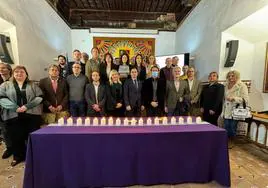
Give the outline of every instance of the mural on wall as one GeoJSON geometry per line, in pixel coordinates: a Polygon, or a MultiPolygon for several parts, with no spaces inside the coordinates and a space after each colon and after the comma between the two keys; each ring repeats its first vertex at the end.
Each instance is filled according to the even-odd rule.
{"type": "Polygon", "coordinates": [[[266,45],[266,59],[265,62],[266,60],[265,64],[264,75],[263,87],[263,91],[264,93],[268,93],[268,42],[266,45]]]}
{"type": "Polygon", "coordinates": [[[153,55],[155,55],[155,39],[153,38],[127,38],[107,37],[93,37],[93,43],[94,47],[96,47],[100,50],[100,54],[104,54],[108,52],[111,53],[114,58],[119,58],[121,54],[126,53],[130,56],[130,59],[133,59],[136,55],[140,53],[141,54],[145,57],[147,57],[152,54],[153,55]]]}

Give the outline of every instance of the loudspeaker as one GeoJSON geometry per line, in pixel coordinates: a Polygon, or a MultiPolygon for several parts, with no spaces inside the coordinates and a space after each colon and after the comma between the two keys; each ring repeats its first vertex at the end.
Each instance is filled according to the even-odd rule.
{"type": "Polygon", "coordinates": [[[13,64],[13,61],[9,52],[8,44],[11,48],[10,38],[2,34],[0,34],[0,59],[1,61],[6,63],[13,64]]]}
{"type": "Polygon", "coordinates": [[[226,58],[224,67],[232,67],[234,64],[237,54],[239,43],[239,41],[237,40],[232,40],[226,43],[226,52],[225,56],[226,58]]]}

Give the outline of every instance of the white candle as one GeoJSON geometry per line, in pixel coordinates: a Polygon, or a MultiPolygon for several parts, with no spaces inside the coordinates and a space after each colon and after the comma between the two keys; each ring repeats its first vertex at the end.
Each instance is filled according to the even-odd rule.
{"type": "Polygon", "coordinates": [[[82,124],[82,118],[78,117],[80,118],[77,118],[76,124],[78,125],[76,126],[81,126],[82,124]]]}
{"type": "Polygon", "coordinates": [[[88,116],[85,120],[85,125],[89,126],[90,124],[90,118],[88,116]]]}
{"type": "Polygon", "coordinates": [[[179,124],[184,124],[184,118],[183,117],[179,117],[179,124]]]}
{"type": "Polygon", "coordinates": [[[93,126],[97,126],[99,123],[98,118],[95,117],[93,120],[93,126]]]}
{"type": "Polygon", "coordinates": [[[58,118],[58,125],[64,125],[64,118],[60,118],[59,120],[58,118]]]}
{"type": "Polygon", "coordinates": [[[148,118],[147,121],[147,125],[152,125],[152,121],[151,118],[148,118]]]}
{"type": "Polygon", "coordinates": [[[101,125],[106,125],[106,118],[104,117],[102,118],[101,119],[101,125]]]}
{"type": "Polygon", "coordinates": [[[157,117],[154,118],[154,123],[155,125],[159,125],[159,118],[157,117]]]}
{"type": "Polygon", "coordinates": [[[202,123],[202,121],[201,117],[197,117],[196,119],[196,123],[198,123],[198,124],[202,123]]]}
{"type": "Polygon", "coordinates": [[[113,124],[113,118],[111,116],[108,120],[108,125],[112,126],[113,124]]]}
{"type": "Polygon", "coordinates": [[[167,117],[163,117],[162,122],[163,125],[167,125],[168,123],[167,117]]]}
{"type": "Polygon", "coordinates": [[[192,118],[191,117],[187,117],[187,124],[192,124],[192,118]]]}
{"type": "Polygon", "coordinates": [[[128,119],[126,117],[124,120],[124,125],[127,126],[128,126],[128,119]]]}
{"type": "Polygon", "coordinates": [[[131,125],[134,125],[132,126],[136,125],[136,119],[134,118],[132,118],[131,123],[131,125]]]}
{"type": "Polygon", "coordinates": [[[120,126],[121,125],[121,121],[120,118],[117,118],[116,121],[116,126],[120,126]]]}
{"type": "Polygon", "coordinates": [[[176,118],[174,117],[171,118],[171,123],[172,125],[176,125],[176,118]]]}
{"type": "Polygon", "coordinates": [[[143,124],[143,118],[140,118],[138,122],[138,123],[141,127],[143,124]]]}
{"type": "Polygon", "coordinates": [[[67,125],[69,126],[73,125],[73,121],[72,117],[71,117],[67,119],[67,125]]]}

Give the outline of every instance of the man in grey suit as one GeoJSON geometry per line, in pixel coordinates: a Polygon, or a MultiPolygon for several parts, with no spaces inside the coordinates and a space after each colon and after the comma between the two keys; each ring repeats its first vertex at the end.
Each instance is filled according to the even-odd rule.
{"type": "Polygon", "coordinates": [[[137,69],[136,67],[132,67],[130,71],[131,78],[125,81],[124,86],[124,100],[126,108],[126,116],[131,117],[140,116],[141,112],[144,108],[144,106],[141,106],[141,96],[142,82],[137,79],[138,73],[137,69]]]}
{"type": "Polygon", "coordinates": [[[174,67],[173,70],[174,81],[167,81],[166,88],[166,105],[165,110],[168,115],[169,116],[186,115],[188,110],[189,102],[189,90],[188,85],[186,81],[180,79],[181,72],[181,68],[179,67],[174,67]]]}
{"type": "Polygon", "coordinates": [[[200,98],[202,91],[202,86],[200,81],[195,78],[195,70],[193,67],[189,67],[187,73],[187,77],[188,77],[186,81],[187,81],[190,92],[190,99],[191,107],[190,105],[189,115],[192,116],[199,116],[201,115],[200,108],[200,98]]]}

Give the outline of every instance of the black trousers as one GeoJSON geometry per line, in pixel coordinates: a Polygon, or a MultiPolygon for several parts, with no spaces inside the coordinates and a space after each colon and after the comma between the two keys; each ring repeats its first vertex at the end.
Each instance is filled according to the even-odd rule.
{"type": "Polygon", "coordinates": [[[131,110],[129,111],[126,110],[126,117],[140,117],[141,115],[141,107],[139,106],[132,107],[131,105],[131,110]]]}
{"type": "Polygon", "coordinates": [[[7,127],[6,125],[7,130],[7,134],[8,134],[11,140],[12,144],[12,151],[14,160],[24,160],[26,155],[26,146],[29,134],[34,131],[39,129],[42,122],[41,117],[40,115],[35,115],[23,113],[20,113],[18,117],[10,119],[6,121],[7,127]]]}
{"type": "Polygon", "coordinates": [[[150,106],[146,108],[148,109],[147,110],[146,113],[147,111],[147,116],[152,117],[159,116],[157,117],[163,116],[164,112],[161,108],[157,107],[155,107],[150,106]]]}
{"type": "Polygon", "coordinates": [[[203,114],[203,120],[210,123],[211,124],[216,125],[214,126],[218,126],[217,121],[220,114],[216,113],[214,115],[210,115],[209,113],[210,112],[205,110],[203,114]]]}
{"type": "Polygon", "coordinates": [[[7,133],[7,126],[6,122],[5,122],[1,120],[0,119],[1,132],[3,139],[4,142],[6,146],[6,149],[11,151],[12,143],[10,138],[8,134],[7,133]]]}

